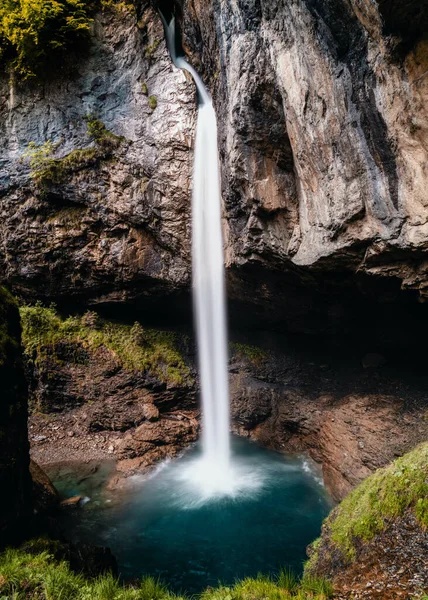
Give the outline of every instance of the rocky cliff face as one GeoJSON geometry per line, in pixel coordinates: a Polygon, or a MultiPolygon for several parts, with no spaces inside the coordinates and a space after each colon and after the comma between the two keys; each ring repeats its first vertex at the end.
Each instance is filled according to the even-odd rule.
{"type": "Polygon", "coordinates": [[[0,292],[0,373],[1,389],[0,412],[0,483],[2,491],[0,499],[0,547],[13,537],[18,535],[18,530],[25,527],[25,521],[31,511],[31,489],[29,467],[29,448],[27,432],[27,389],[21,357],[21,348],[20,344],[21,336],[18,308],[13,298],[5,289],[1,287],[0,292]]]}
{"type": "MultiPolygon", "coordinates": [[[[29,428],[32,458],[48,470],[63,462],[111,461],[117,465],[111,485],[122,485],[124,476],[145,471],[161,460],[175,456],[196,440],[199,433],[198,383],[196,375],[194,346],[186,336],[145,329],[137,323],[132,326],[100,319],[93,313],[63,320],[51,308],[22,308],[24,345],[30,389],[31,414],[29,428]]],[[[374,471],[428,438],[426,389],[428,382],[424,372],[399,363],[385,364],[386,358],[376,355],[347,355],[325,343],[318,347],[312,340],[301,340],[299,349],[276,336],[264,336],[263,347],[237,343],[230,344],[230,393],[233,431],[280,452],[306,453],[321,465],[327,490],[338,500],[374,471]]]]}
{"type": "Polygon", "coordinates": [[[417,289],[423,297],[426,277],[424,255],[427,245],[426,161],[428,136],[426,115],[428,46],[421,38],[419,10],[412,3],[391,7],[389,3],[304,0],[274,3],[263,0],[237,3],[221,0],[211,7],[202,1],[187,0],[183,11],[185,42],[200,62],[214,90],[220,119],[220,135],[229,265],[242,266],[256,264],[282,271],[356,273],[398,278],[403,288],[417,289]]]}
{"type": "MultiPolygon", "coordinates": [[[[427,228],[426,191],[428,57],[423,15],[414,2],[390,3],[301,0],[279,3],[187,0],[181,4],[161,3],[166,10],[174,9],[182,29],[183,46],[211,88],[217,108],[224,205],[224,226],[232,326],[255,328],[279,327],[300,332],[354,332],[367,346],[361,355],[387,345],[395,350],[425,338],[425,301],[427,228]]],[[[83,55],[72,77],[31,84],[1,79],[0,136],[4,149],[0,166],[1,226],[0,263],[3,275],[22,297],[69,304],[115,306],[115,316],[127,317],[130,307],[175,315],[181,292],[188,293],[190,281],[190,187],[196,101],[193,83],[170,63],[155,5],[138,1],[135,13],[118,5],[100,13],[95,20],[89,54],[83,55]]],[[[325,386],[310,376],[311,385],[293,384],[283,367],[256,376],[241,365],[232,375],[236,431],[287,449],[309,449],[330,468],[329,481],[339,498],[371,470],[392,458],[389,452],[377,459],[376,437],[381,429],[393,452],[400,452],[422,436],[416,417],[426,410],[419,391],[397,382],[398,388],[344,384],[338,393],[333,375],[325,386]],[[403,404],[419,406],[403,427],[400,420],[403,404]],[[393,441],[381,421],[382,414],[396,434],[393,441]],[[337,449],[347,441],[346,461],[337,449]],[[352,411],[356,423],[346,423],[352,411]]],[[[127,460],[157,446],[155,428],[147,416],[161,396],[174,410],[195,398],[193,386],[180,395],[165,389],[153,401],[153,383],[124,369],[106,368],[103,351],[90,353],[62,344],[30,370],[33,393],[44,409],[65,415],[60,431],[52,429],[53,439],[77,448],[73,431],[74,415],[82,420],[99,455],[110,454],[111,436],[94,432],[117,418],[120,431],[132,431],[120,457],[127,460]],[[86,402],[95,396],[101,403],[87,411],[86,402]],[[109,398],[103,405],[100,392],[109,398]]],[[[173,432],[161,415],[159,421],[180,444],[181,430],[173,432]]],[[[191,414],[186,441],[197,435],[191,414]]],[[[352,339],[344,336],[338,342],[347,349],[352,339]]],[[[33,438],[43,435],[35,419],[33,438]]],[[[35,441],[43,461],[43,440],[35,441]]]]}
{"type": "Polygon", "coordinates": [[[165,48],[162,25],[151,9],[145,6],[138,21],[135,14],[113,8],[99,15],[95,20],[89,54],[82,57],[72,78],[33,84],[1,80],[0,133],[3,149],[0,169],[2,273],[26,297],[122,302],[149,294],[155,296],[189,284],[189,193],[195,105],[194,90],[181,71],[172,67],[165,48]],[[91,130],[105,126],[101,136],[110,148],[91,134],[91,130]],[[51,143],[49,156],[42,158],[47,143],[51,143]],[[31,144],[40,147],[33,150],[27,155],[31,144]]]}
{"type": "MultiPolygon", "coordinates": [[[[427,42],[422,39],[424,14],[413,2],[391,3],[302,0],[274,4],[264,0],[240,3],[188,0],[175,8],[183,30],[183,45],[213,91],[218,112],[229,295],[234,323],[258,320],[263,325],[315,332],[355,327],[355,314],[364,322],[369,311],[381,318],[387,307],[424,301],[427,277],[424,255],[428,241],[426,196],[427,118],[427,42]],[[417,292],[402,295],[400,288],[417,292]]],[[[138,2],[136,14],[113,9],[96,17],[89,55],[83,56],[72,78],[32,86],[2,80],[0,134],[4,149],[0,181],[2,198],[1,259],[5,276],[23,296],[107,304],[159,308],[158,300],[177,293],[188,290],[190,281],[189,240],[190,183],[195,110],[194,84],[170,64],[158,15],[146,2],[138,2]],[[29,166],[28,144],[53,142],[53,156],[63,160],[53,175],[29,166]],[[88,131],[87,118],[99,120],[119,141],[109,152],[101,151],[88,131]]],[[[170,10],[174,3],[162,2],[170,10]]]]}

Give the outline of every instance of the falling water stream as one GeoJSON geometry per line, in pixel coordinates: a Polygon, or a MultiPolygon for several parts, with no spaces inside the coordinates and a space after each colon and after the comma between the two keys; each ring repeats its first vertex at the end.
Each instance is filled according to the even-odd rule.
{"type": "Polygon", "coordinates": [[[230,458],[229,394],[228,387],[226,318],[224,284],[224,262],[221,220],[221,199],[216,116],[211,97],[197,72],[183,57],[177,56],[174,17],[168,24],[162,14],[168,46],[174,64],[192,75],[198,90],[200,102],[198,110],[195,149],[192,206],[192,262],[194,303],[203,411],[203,457],[190,474],[203,485],[206,491],[207,487],[214,493],[228,493],[234,485],[234,478],[231,471],[230,458]]]}

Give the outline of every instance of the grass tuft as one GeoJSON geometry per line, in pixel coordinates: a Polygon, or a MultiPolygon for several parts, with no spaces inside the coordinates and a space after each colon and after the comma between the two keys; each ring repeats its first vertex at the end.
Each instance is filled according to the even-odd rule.
{"type": "Polygon", "coordinates": [[[350,558],[355,558],[354,539],[368,541],[385,528],[389,521],[402,515],[408,508],[413,506],[417,517],[422,526],[428,527],[428,443],[424,443],[411,452],[400,458],[387,467],[379,470],[369,477],[344,499],[330,524],[332,541],[338,547],[350,558]]]}
{"type": "Polygon", "coordinates": [[[299,581],[294,572],[290,569],[282,569],[279,574],[277,580],[277,585],[282,589],[290,593],[294,593],[297,589],[299,585],[299,581]]]}
{"type": "Polygon", "coordinates": [[[60,142],[55,144],[48,140],[43,145],[38,145],[31,141],[22,157],[28,159],[31,170],[31,176],[37,186],[44,187],[50,184],[60,184],[65,182],[71,173],[91,167],[103,160],[109,159],[125,138],[115,135],[107,129],[103,122],[92,116],[87,116],[86,121],[88,134],[96,145],[80,149],[75,149],[61,158],[55,158],[54,156],[60,142]]]}
{"type": "Polygon", "coordinates": [[[237,357],[241,359],[246,360],[253,364],[254,366],[258,367],[262,366],[268,357],[268,353],[262,349],[256,346],[238,343],[231,343],[230,346],[231,352],[237,357]]]}

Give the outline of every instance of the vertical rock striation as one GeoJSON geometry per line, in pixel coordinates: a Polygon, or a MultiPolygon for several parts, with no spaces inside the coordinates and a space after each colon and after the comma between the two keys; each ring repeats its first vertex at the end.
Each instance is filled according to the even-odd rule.
{"type": "Polygon", "coordinates": [[[400,278],[402,287],[416,289],[425,297],[426,267],[424,256],[428,243],[426,190],[428,179],[426,167],[428,147],[427,111],[428,81],[428,45],[422,38],[420,10],[411,2],[398,6],[383,2],[332,0],[294,0],[287,2],[218,0],[211,6],[200,0],[186,0],[184,8],[184,39],[214,88],[220,123],[228,257],[230,267],[260,264],[274,270],[318,273],[349,272],[400,278]]]}

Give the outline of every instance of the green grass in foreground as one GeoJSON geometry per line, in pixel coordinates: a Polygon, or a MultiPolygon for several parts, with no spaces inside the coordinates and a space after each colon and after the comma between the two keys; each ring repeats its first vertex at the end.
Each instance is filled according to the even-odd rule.
{"type": "MultiPolygon", "coordinates": [[[[0,555],[0,598],[11,600],[35,599],[40,600],[179,600],[185,597],[174,595],[162,584],[151,577],[144,577],[138,584],[125,586],[109,573],[94,579],[87,579],[83,575],[72,573],[67,562],[55,560],[47,551],[32,555],[21,550],[9,549],[0,555]]],[[[209,588],[201,594],[201,600],[326,600],[332,597],[333,592],[330,584],[323,580],[312,578],[304,578],[298,581],[290,572],[282,572],[276,580],[261,576],[254,579],[248,578],[231,587],[220,586],[215,588],[209,588]]]]}
{"type": "MultiPolygon", "coordinates": [[[[343,553],[346,558],[352,561],[356,558],[356,551],[355,544],[356,540],[369,541],[378,533],[384,530],[388,523],[404,514],[407,509],[412,508],[418,521],[424,529],[428,529],[428,442],[426,442],[384,468],[377,471],[365,480],[343,500],[336,510],[332,512],[325,522],[329,542],[343,553]]],[[[310,571],[316,563],[318,553],[324,538],[320,538],[313,543],[314,552],[306,567],[306,571],[310,571]]]]}
{"type": "Polygon", "coordinates": [[[125,368],[135,371],[146,371],[161,381],[173,386],[178,386],[192,383],[190,371],[178,348],[178,336],[174,333],[143,328],[137,321],[133,326],[100,319],[95,313],[89,312],[82,316],[70,316],[64,319],[59,315],[54,307],[47,307],[37,304],[33,306],[24,306],[20,308],[23,333],[22,337],[25,354],[30,357],[36,356],[36,360],[43,359],[48,353],[50,357],[56,343],[65,342],[79,345],[88,350],[96,350],[102,346],[114,353],[119,364],[125,368]]]}

